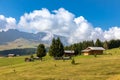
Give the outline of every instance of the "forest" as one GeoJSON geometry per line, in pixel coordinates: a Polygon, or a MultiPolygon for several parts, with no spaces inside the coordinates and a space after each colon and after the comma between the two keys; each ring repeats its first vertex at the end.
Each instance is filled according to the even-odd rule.
{"type": "Polygon", "coordinates": [[[116,48],[120,47],[120,40],[115,40],[105,41],[103,42],[98,39],[94,42],[93,40],[91,41],[85,41],[77,43],[67,46],[64,47],[65,50],[74,50],[76,52],[76,56],[77,54],[81,54],[81,50],[85,49],[86,48],[91,46],[94,47],[94,46],[97,47],[102,47],[106,49],[106,50],[109,49],[116,48]]]}
{"type": "MultiPolygon", "coordinates": [[[[61,47],[65,48],[62,50],[74,50],[76,55],[81,55],[81,50],[85,49],[86,48],[91,46],[94,47],[94,46],[97,47],[102,47],[106,49],[107,51],[107,49],[118,48],[120,47],[120,40],[115,40],[105,41],[103,42],[98,39],[94,42],[93,40],[89,41],[85,41],[73,44],[66,46],[62,45],[62,42],[60,40],[59,38],[57,44],[60,42],[61,43],[61,47]]],[[[22,49],[13,49],[0,51],[0,56],[7,56],[9,54],[24,55],[29,55],[35,53],[36,53],[36,48],[24,48],[22,49]]],[[[54,50],[53,54],[54,52],[55,54],[57,49],[57,55],[59,53],[59,49],[58,51],[57,47],[54,46],[56,45],[53,44],[52,48],[53,47],[55,47],[55,51],[54,49],[53,52],[54,50]]],[[[50,54],[51,51],[51,45],[49,49],[48,46],[46,49],[48,53],[48,50],[50,54]]],[[[54,43],[54,39],[53,38],[53,43],[54,43]]]]}
{"type": "Polygon", "coordinates": [[[29,55],[35,53],[36,49],[34,48],[24,48],[22,49],[13,49],[0,51],[0,56],[7,56],[9,54],[22,55],[29,55]]]}

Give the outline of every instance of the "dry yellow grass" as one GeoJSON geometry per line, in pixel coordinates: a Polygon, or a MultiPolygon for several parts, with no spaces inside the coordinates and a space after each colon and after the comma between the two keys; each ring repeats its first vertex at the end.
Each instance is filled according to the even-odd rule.
{"type": "MultiPolygon", "coordinates": [[[[24,62],[24,58],[26,57],[7,58],[0,58],[0,80],[120,80],[120,56],[117,52],[117,55],[100,55],[96,58],[93,56],[78,56],[74,58],[76,63],[77,64],[73,65],[71,64],[71,60],[66,61],[58,60],[53,60],[51,57],[47,56],[44,58],[42,62],[40,61],[28,62],[24,62]]],[[[114,50],[116,50],[115,48],[114,50]]]]}

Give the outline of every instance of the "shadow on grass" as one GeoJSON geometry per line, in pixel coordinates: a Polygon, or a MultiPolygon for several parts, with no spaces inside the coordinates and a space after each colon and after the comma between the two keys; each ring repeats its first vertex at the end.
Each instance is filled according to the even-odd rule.
{"type": "Polygon", "coordinates": [[[46,79],[41,79],[44,80],[70,80],[68,79],[58,79],[52,78],[48,78],[46,79]]]}
{"type": "Polygon", "coordinates": [[[45,79],[41,79],[44,80],[56,80],[53,78],[47,78],[45,79]]]}
{"type": "Polygon", "coordinates": [[[72,65],[79,65],[81,63],[75,63],[72,65]]]}

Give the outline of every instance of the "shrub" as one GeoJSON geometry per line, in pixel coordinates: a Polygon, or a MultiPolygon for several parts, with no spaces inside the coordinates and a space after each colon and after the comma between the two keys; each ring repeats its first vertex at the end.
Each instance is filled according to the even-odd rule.
{"type": "Polygon", "coordinates": [[[71,64],[73,64],[74,66],[75,62],[74,57],[71,62],[71,64]]]}
{"type": "Polygon", "coordinates": [[[34,59],[33,53],[30,57],[30,58],[34,59]]]}

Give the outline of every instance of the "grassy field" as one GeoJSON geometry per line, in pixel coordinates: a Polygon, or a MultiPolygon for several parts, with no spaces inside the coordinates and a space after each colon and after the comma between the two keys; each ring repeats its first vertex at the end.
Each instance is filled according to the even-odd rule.
{"type": "Polygon", "coordinates": [[[0,58],[0,80],[120,80],[120,50],[119,48],[117,49],[108,50],[104,53],[112,53],[112,55],[100,55],[96,57],[92,56],[80,56],[74,57],[75,61],[76,64],[74,65],[71,64],[71,60],[65,60],[67,61],[59,60],[53,60],[51,57],[47,56],[43,59],[43,61],[25,62],[24,61],[25,56],[10,58],[0,58]]]}

